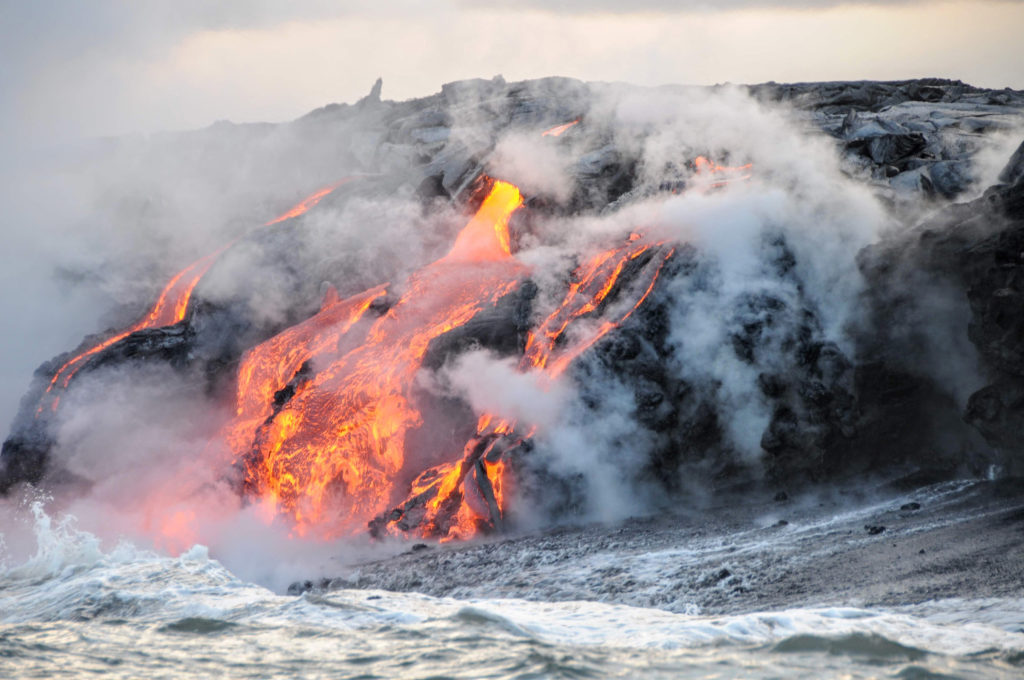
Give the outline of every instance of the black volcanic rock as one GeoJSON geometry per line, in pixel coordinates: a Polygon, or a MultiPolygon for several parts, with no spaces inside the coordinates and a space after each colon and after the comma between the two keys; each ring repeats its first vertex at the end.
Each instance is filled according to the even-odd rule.
{"type": "Polygon", "coordinates": [[[945,103],[1004,104],[1020,99],[1020,93],[1011,90],[997,91],[974,87],[957,80],[933,78],[924,78],[915,80],[893,81],[846,81],[782,84],[772,82],[750,86],[749,90],[756,96],[772,101],[792,103],[801,108],[810,108],[830,113],[846,113],[851,110],[876,112],[885,108],[911,101],[935,104],[945,103]]]}
{"type": "Polygon", "coordinates": [[[19,432],[13,432],[3,443],[0,453],[0,494],[7,494],[13,486],[19,483],[38,484],[42,479],[47,469],[49,452],[55,444],[41,428],[27,428],[19,432]]]}
{"type": "Polygon", "coordinates": [[[963,336],[976,348],[983,375],[991,383],[970,396],[962,412],[963,421],[977,430],[996,451],[986,459],[1019,469],[1024,462],[1024,346],[1024,182],[1017,174],[1021,153],[1019,148],[1000,177],[1018,179],[989,188],[982,197],[969,203],[954,205],[911,231],[889,239],[860,253],[859,261],[871,285],[868,295],[875,315],[871,330],[874,345],[866,354],[882,359],[876,369],[889,376],[892,387],[878,395],[906,393],[902,401],[905,421],[921,428],[933,428],[938,414],[945,410],[943,433],[959,429],[948,397],[942,397],[943,390],[912,359],[920,357],[920,345],[915,346],[915,335],[927,332],[920,312],[922,299],[939,293],[962,301],[957,323],[963,336]],[[898,337],[889,331],[888,319],[906,319],[898,337]],[[949,407],[934,408],[945,399],[949,407]],[[922,409],[930,403],[931,417],[922,409]]]}
{"type": "MultiPolygon", "coordinates": [[[[1013,90],[990,90],[971,86],[959,81],[931,78],[918,80],[882,82],[861,81],[785,84],[767,83],[748,87],[751,93],[762,100],[790,105],[809,115],[815,126],[836,137],[847,151],[851,167],[860,169],[880,186],[891,187],[897,197],[937,194],[946,200],[960,196],[975,180],[971,161],[985,132],[997,130],[1007,132],[1017,129],[1016,117],[1024,106],[1024,93],[1013,90]]],[[[1000,180],[1009,183],[1009,177],[1000,180]]]]}
{"type": "Polygon", "coordinates": [[[998,178],[1000,182],[1006,185],[1014,185],[1024,180],[1024,143],[1022,143],[1013,154],[1005,167],[1000,174],[998,178]]]}
{"type": "MultiPolygon", "coordinates": [[[[0,494],[7,493],[14,485],[24,482],[35,484],[40,482],[49,469],[49,453],[54,445],[53,421],[54,415],[48,406],[50,402],[43,400],[45,388],[53,374],[69,359],[94,345],[100,336],[94,336],[76,350],[60,356],[45,364],[37,370],[33,387],[23,399],[11,432],[0,450],[0,494]]],[[[107,367],[116,367],[139,362],[155,362],[181,369],[188,364],[195,336],[186,322],[170,326],[137,331],[81,362],[74,376],[75,380],[107,367]]],[[[56,397],[63,393],[56,387],[56,397]]]]}

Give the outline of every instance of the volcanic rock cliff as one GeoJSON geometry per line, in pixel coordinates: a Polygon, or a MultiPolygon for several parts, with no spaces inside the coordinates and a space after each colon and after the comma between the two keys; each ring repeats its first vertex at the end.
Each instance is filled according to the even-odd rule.
{"type": "MultiPolygon", "coordinates": [[[[717,308],[730,361],[757,383],[751,394],[767,417],[757,435],[757,462],[742,452],[730,430],[732,396],[716,374],[684,369],[676,323],[680,309],[722,287],[720,269],[695,245],[629,233],[636,246],[616,246],[624,264],[600,274],[603,290],[578,316],[612,323],[578,349],[554,334],[550,351],[563,352],[584,411],[597,421],[618,408],[611,395],[630,394],[631,443],[644,455],[628,472],[671,499],[694,490],[765,482],[778,487],[867,473],[948,476],[1021,470],[1024,460],[1024,313],[1024,145],[1012,156],[995,185],[973,200],[955,203],[981,179],[976,157],[991,135],[1017,131],[1024,122],[1024,93],[979,89],[954,81],[932,79],[889,83],[762,84],[742,90],[766,107],[781,107],[810,135],[831,137],[845,173],[867,185],[903,222],[855,256],[865,284],[839,344],[804,265],[807,257],[782,228],[757,234],[764,286],[728,298],[730,306],[717,308]],[[922,205],[931,214],[907,228],[922,205]]],[[[275,277],[249,274],[236,295],[209,294],[201,272],[182,299],[180,316],[86,339],[80,348],[40,366],[0,457],[0,493],[20,483],[49,486],[90,480],[66,473],[50,454],[57,443],[60,401],[84,377],[125,365],[159,365],[194,377],[211,401],[228,401],[246,351],[403,272],[404,263],[381,261],[376,281],[356,266],[361,246],[310,261],[302,216],[322,199],[335,207],[360,197],[412,193],[426,212],[442,204],[459,206],[464,214],[479,209],[492,180],[487,176],[504,134],[556,132],[575,152],[569,189],[556,197],[524,188],[525,207],[509,206],[507,249],[535,239],[545,220],[609,215],[652,196],[682,194],[699,185],[704,167],[718,174],[703,186],[709,191],[749,176],[743,150],[693,147],[656,169],[642,147],[623,143],[599,112],[610,87],[557,78],[515,84],[499,79],[450,83],[434,96],[405,102],[381,101],[380,85],[355,105],[330,105],[288,125],[299,145],[330,141],[356,179],[334,185],[311,204],[243,237],[241,243],[274,264],[275,277]],[[289,319],[262,318],[251,313],[253,292],[290,300],[289,319]],[[336,291],[321,284],[353,269],[336,291]],[[268,228],[282,219],[299,226],[287,231],[268,228]]],[[[532,447],[529,430],[509,439],[515,424],[474,428],[465,402],[410,386],[424,418],[453,422],[443,438],[410,431],[407,446],[456,448],[469,439],[458,483],[475,478],[492,525],[498,525],[496,460],[506,460],[517,479],[517,493],[553,514],[573,512],[588,491],[532,447]]],[[[422,367],[437,372],[470,349],[516,358],[527,354],[545,303],[532,276],[524,276],[472,318],[432,337],[422,356],[422,367]]],[[[254,445],[280,424],[293,399],[317,381],[316,362],[308,358],[276,383],[254,445]]],[[[390,292],[367,297],[352,322],[379,324],[407,299],[390,292]]],[[[194,134],[206,139],[234,136],[241,147],[267,132],[263,127],[227,131],[220,125],[194,134]]],[[[414,496],[375,524],[401,521],[436,496],[414,496]]],[[[568,297],[588,271],[582,257],[559,274],[568,297]]],[[[671,97],[706,97],[703,88],[665,88],[671,97]]],[[[214,257],[208,277],[231,270],[214,257]]],[[[430,481],[408,469],[403,485],[430,481]]],[[[239,493],[252,493],[251,480],[237,483],[239,493]]],[[[433,481],[432,494],[450,493],[433,481]]]]}
{"type": "MultiPolygon", "coordinates": [[[[927,347],[936,314],[948,314],[947,321],[973,344],[986,384],[970,394],[964,413],[934,409],[931,426],[944,434],[961,429],[958,416],[975,429],[997,453],[992,464],[1007,466],[1019,474],[1022,462],[1019,434],[1024,403],[1020,398],[1020,379],[1023,374],[1020,294],[1024,239],[1024,145],[1020,146],[999,176],[999,183],[987,189],[981,197],[969,202],[953,205],[906,232],[892,236],[858,254],[859,262],[871,286],[867,295],[872,316],[871,332],[862,342],[868,356],[879,359],[882,374],[892,377],[895,370],[908,395],[896,402],[903,408],[914,402],[919,418],[922,407],[921,389],[932,399],[936,397],[926,384],[929,379],[912,368],[923,352],[956,352],[955,346],[927,347]],[[960,309],[940,311],[930,307],[929,299],[939,290],[953,290],[960,309]],[[897,335],[889,331],[895,318],[905,323],[897,335]]],[[[948,464],[965,461],[954,452],[947,453],[948,464]]],[[[981,447],[964,444],[963,452],[978,451],[981,447]]],[[[951,356],[946,361],[955,362],[962,358],[951,356]]]]}

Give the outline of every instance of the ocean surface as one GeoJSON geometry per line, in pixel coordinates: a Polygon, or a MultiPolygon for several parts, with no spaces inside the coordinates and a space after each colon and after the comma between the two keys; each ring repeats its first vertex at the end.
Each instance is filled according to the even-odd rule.
{"type": "Polygon", "coordinates": [[[0,566],[0,678],[110,677],[115,678],[249,677],[258,678],[866,678],[1024,678],[1024,598],[948,599],[891,609],[806,608],[717,616],[583,601],[541,602],[512,599],[459,599],[372,590],[339,590],[324,594],[284,595],[237,577],[198,545],[175,557],[157,554],[125,542],[104,550],[99,539],[66,521],[54,521],[37,505],[34,510],[36,553],[28,559],[0,566]]]}

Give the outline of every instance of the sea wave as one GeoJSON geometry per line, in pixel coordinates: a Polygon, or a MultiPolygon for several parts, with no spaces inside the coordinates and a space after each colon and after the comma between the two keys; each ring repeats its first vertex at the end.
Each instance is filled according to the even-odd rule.
{"type": "Polygon", "coordinates": [[[259,666],[261,654],[237,649],[246,640],[281,661],[281,676],[298,670],[292,663],[318,661],[337,669],[364,666],[368,677],[389,676],[410,659],[435,659],[440,677],[464,677],[458,659],[468,653],[497,677],[520,677],[514,658],[534,659],[519,670],[547,668],[550,676],[609,675],[628,668],[664,671],[685,660],[692,671],[720,661],[738,672],[760,657],[767,668],[812,668],[824,658],[845,658],[837,667],[886,664],[903,677],[935,677],[936,669],[984,667],[991,677],[1010,677],[1024,655],[1024,599],[945,600],[889,610],[851,607],[799,608],[721,616],[707,616],[588,601],[552,602],[480,598],[467,600],[374,590],[343,590],[290,597],[238,578],[199,545],[176,557],[163,556],[123,542],[104,552],[97,537],[75,528],[72,519],[53,520],[39,506],[32,509],[39,548],[22,564],[6,567],[0,575],[0,671],[13,678],[26,669],[45,670],[70,658],[90,658],[99,667],[123,650],[122,671],[160,676],[164,665],[151,665],[153,653],[163,660],[189,656],[194,640],[205,639],[210,651],[205,672],[213,673],[220,663],[252,669],[259,666]],[[142,635],[142,648],[127,653],[125,645],[142,635]],[[88,650],[98,646],[106,651],[94,658],[88,650]]]}

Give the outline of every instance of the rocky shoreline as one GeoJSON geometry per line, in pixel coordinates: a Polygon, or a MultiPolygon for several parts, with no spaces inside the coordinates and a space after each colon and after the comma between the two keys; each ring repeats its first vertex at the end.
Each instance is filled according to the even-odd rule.
{"type": "Polygon", "coordinates": [[[921,486],[912,478],[886,483],[839,487],[788,497],[756,494],[717,500],[712,507],[607,525],[564,527],[530,535],[467,544],[419,545],[396,557],[340,567],[335,578],[293,583],[290,594],[348,589],[375,589],[463,599],[504,597],[541,601],[586,600],[709,615],[742,613],[804,607],[848,606],[889,608],[951,598],[974,599],[1024,596],[1024,479],[964,480],[921,486]]]}

